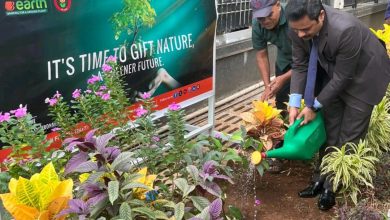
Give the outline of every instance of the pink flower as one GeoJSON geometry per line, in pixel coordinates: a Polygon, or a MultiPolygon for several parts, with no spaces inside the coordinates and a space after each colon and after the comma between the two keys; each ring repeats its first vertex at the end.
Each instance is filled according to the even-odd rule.
{"type": "Polygon", "coordinates": [[[100,86],[99,90],[102,91],[102,90],[106,90],[107,88],[107,87],[103,85],[104,86],[100,86]]]}
{"type": "Polygon", "coordinates": [[[261,201],[258,199],[255,200],[255,205],[257,206],[261,205],[261,201]]]}
{"type": "Polygon", "coordinates": [[[154,142],[159,142],[160,140],[161,139],[157,136],[153,136],[152,139],[154,142]]]}
{"type": "Polygon", "coordinates": [[[141,106],[135,110],[137,118],[138,117],[140,117],[146,114],[148,111],[141,106]]]}
{"type": "Polygon", "coordinates": [[[56,90],[56,94],[53,95],[53,98],[59,99],[61,96],[61,94],[57,91],[56,90]]]}
{"type": "Polygon", "coordinates": [[[49,103],[49,106],[53,106],[56,105],[58,100],[55,98],[46,98],[45,101],[45,103],[49,103]]]}
{"type": "Polygon", "coordinates": [[[221,137],[221,134],[219,133],[215,133],[214,137],[218,139],[222,138],[221,137]]]}
{"type": "Polygon", "coordinates": [[[173,103],[168,106],[168,109],[171,111],[176,111],[180,109],[182,107],[180,105],[175,103],[174,101],[173,103]]]}
{"type": "Polygon", "coordinates": [[[103,92],[99,91],[94,93],[96,94],[96,95],[101,97],[103,94],[103,92]]]}
{"type": "Polygon", "coordinates": [[[101,98],[106,101],[110,99],[110,93],[106,93],[102,95],[101,98]]]}
{"type": "Polygon", "coordinates": [[[140,95],[142,99],[149,99],[151,96],[151,94],[147,92],[145,92],[140,95]]]}
{"type": "Polygon", "coordinates": [[[10,119],[10,113],[6,112],[7,113],[2,114],[2,112],[0,112],[0,123],[6,121],[4,122],[8,122],[10,119]]]}
{"type": "Polygon", "coordinates": [[[92,93],[92,91],[88,89],[84,92],[89,94],[92,93]]]}
{"type": "Polygon", "coordinates": [[[53,131],[53,132],[61,130],[61,128],[55,127],[56,128],[52,128],[51,131],[53,131]]]}
{"type": "Polygon", "coordinates": [[[118,57],[113,56],[109,56],[106,60],[106,62],[115,62],[116,64],[117,58],[118,57]]]}
{"type": "Polygon", "coordinates": [[[104,72],[109,72],[113,69],[112,68],[111,66],[107,64],[103,64],[102,69],[104,72]]]}
{"type": "Polygon", "coordinates": [[[92,77],[87,80],[87,83],[90,84],[94,84],[99,81],[101,80],[100,76],[92,75],[92,77]]]}
{"type": "Polygon", "coordinates": [[[81,94],[81,89],[77,89],[73,91],[75,92],[72,93],[72,97],[75,99],[79,98],[81,94]]]}
{"type": "Polygon", "coordinates": [[[22,105],[23,104],[20,104],[19,108],[15,110],[10,111],[10,113],[14,114],[16,118],[21,118],[27,115],[27,104],[24,108],[22,105]]]}

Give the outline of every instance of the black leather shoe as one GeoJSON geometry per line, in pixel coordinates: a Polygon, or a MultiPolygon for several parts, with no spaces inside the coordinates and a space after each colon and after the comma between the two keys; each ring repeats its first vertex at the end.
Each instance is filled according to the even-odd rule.
{"type": "Polygon", "coordinates": [[[321,192],[323,188],[322,187],[322,183],[318,182],[313,182],[306,188],[298,193],[299,197],[304,198],[313,198],[317,196],[321,192]]]}
{"type": "Polygon", "coordinates": [[[332,208],[335,204],[335,193],[329,190],[325,189],[321,194],[318,201],[318,208],[323,211],[326,211],[332,208]]]}

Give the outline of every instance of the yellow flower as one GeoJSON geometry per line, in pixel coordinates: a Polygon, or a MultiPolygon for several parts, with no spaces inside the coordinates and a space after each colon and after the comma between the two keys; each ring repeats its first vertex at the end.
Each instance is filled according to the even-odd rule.
{"type": "Polygon", "coordinates": [[[254,165],[256,165],[260,163],[262,159],[261,153],[258,151],[254,151],[251,155],[251,163],[254,165]]]}
{"type": "MultiPolygon", "coordinates": [[[[21,177],[17,180],[12,178],[9,183],[9,187],[10,193],[0,194],[0,197],[7,211],[17,220],[32,220],[39,219],[43,220],[54,219],[58,213],[67,207],[68,202],[72,197],[73,182],[71,179],[60,181],[52,163],[47,164],[41,172],[33,175],[29,180],[21,177]]],[[[65,219],[65,216],[57,219],[65,219]]]]}
{"type": "Polygon", "coordinates": [[[157,175],[147,175],[147,167],[144,167],[137,173],[141,174],[141,177],[134,182],[137,182],[145,185],[150,188],[149,189],[139,188],[134,189],[133,192],[134,197],[139,199],[141,200],[145,200],[145,193],[148,191],[153,189],[153,184],[155,180],[157,177],[157,175]]]}
{"type": "Polygon", "coordinates": [[[266,123],[270,123],[269,122],[280,114],[281,110],[279,110],[269,105],[267,101],[262,102],[260,101],[255,101],[257,100],[253,101],[254,110],[254,114],[257,119],[258,121],[259,119],[260,124],[266,123]]]}
{"type": "Polygon", "coordinates": [[[84,173],[80,175],[79,178],[80,183],[83,183],[84,182],[89,178],[90,174],[88,173],[84,173]]]}

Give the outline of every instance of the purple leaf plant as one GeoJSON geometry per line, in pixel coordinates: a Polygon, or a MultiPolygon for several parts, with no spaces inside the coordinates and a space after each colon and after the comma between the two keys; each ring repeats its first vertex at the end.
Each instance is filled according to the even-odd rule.
{"type": "Polygon", "coordinates": [[[93,136],[97,129],[89,131],[84,138],[67,138],[64,142],[65,150],[69,151],[73,151],[77,147],[79,151],[69,160],[65,167],[64,175],[66,175],[75,172],[88,172],[101,170],[104,164],[108,163],[112,163],[118,156],[121,152],[118,147],[114,146],[107,147],[109,141],[116,135],[110,134],[105,134],[96,138],[93,136]],[[93,154],[96,161],[90,161],[90,154],[93,154]]]}

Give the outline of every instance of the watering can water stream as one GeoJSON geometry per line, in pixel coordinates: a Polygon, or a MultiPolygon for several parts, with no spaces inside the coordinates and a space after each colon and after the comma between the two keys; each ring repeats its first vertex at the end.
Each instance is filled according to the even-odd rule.
{"type": "Polygon", "coordinates": [[[262,153],[262,158],[274,158],[296,160],[307,160],[311,159],[314,155],[325,142],[326,140],[326,135],[323,116],[321,112],[317,112],[316,116],[314,120],[305,125],[300,126],[300,124],[303,120],[303,118],[295,121],[288,129],[285,135],[284,140],[283,146],[281,148],[275,149],[262,153]]]}

